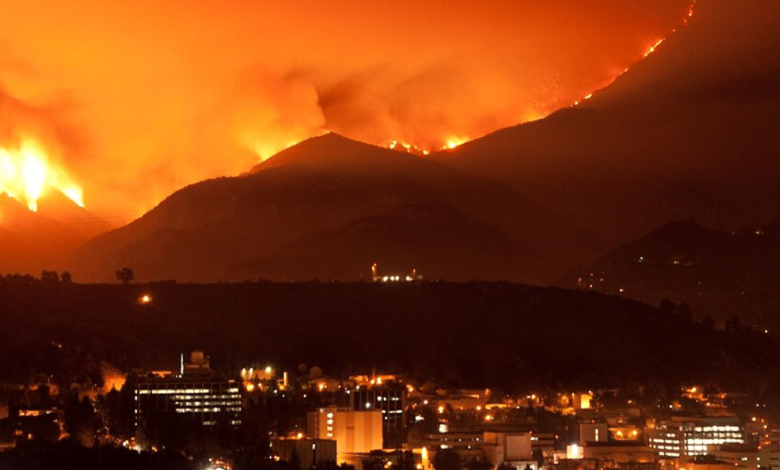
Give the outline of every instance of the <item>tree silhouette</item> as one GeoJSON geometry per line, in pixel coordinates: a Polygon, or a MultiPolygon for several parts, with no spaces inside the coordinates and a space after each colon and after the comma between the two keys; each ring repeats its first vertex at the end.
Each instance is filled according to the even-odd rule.
{"type": "Polygon", "coordinates": [[[736,316],[731,316],[731,318],[725,322],[726,331],[732,332],[736,332],[741,331],[742,327],[740,318],[736,316]]]}
{"type": "Polygon", "coordinates": [[[41,281],[46,284],[55,284],[59,282],[59,274],[55,271],[51,271],[43,270],[41,276],[41,281]]]}
{"type": "Polygon", "coordinates": [[[664,312],[671,313],[672,313],[677,309],[677,305],[669,299],[664,298],[660,300],[659,309],[664,312]]]}
{"type": "Polygon", "coordinates": [[[134,274],[131,268],[124,267],[120,270],[116,271],[116,278],[126,285],[129,284],[134,278],[134,274]]]}
{"type": "Polygon", "coordinates": [[[461,462],[459,454],[454,449],[448,448],[446,449],[442,449],[437,451],[432,461],[435,470],[461,470],[461,462]]]}
{"type": "Polygon", "coordinates": [[[678,313],[681,317],[691,321],[693,320],[693,313],[691,308],[689,304],[685,303],[678,305],[678,313]]]}

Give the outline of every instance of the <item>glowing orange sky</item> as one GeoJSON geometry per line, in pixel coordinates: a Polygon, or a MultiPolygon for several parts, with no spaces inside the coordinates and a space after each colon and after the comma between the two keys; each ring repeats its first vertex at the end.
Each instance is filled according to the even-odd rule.
{"type": "Polygon", "coordinates": [[[649,46],[681,23],[690,0],[580,0],[434,1],[405,0],[374,2],[353,0],[276,2],[264,0],[186,1],[26,0],[4,4],[0,22],[0,91],[16,100],[0,106],[0,140],[18,133],[40,134],[71,174],[83,186],[86,205],[120,223],[139,215],[179,187],[210,177],[240,173],[279,149],[328,129],[371,143],[397,139],[437,148],[451,138],[471,138],[542,115],[594,91],[642,56],[649,46]]]}

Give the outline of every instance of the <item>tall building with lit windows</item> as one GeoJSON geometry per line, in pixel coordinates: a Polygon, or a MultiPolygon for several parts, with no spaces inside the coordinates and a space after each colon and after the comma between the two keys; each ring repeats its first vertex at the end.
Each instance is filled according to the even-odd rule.
{"type": "Polygon", "coordinates": [[[317,439],[332,439],[336,441],[336,448],[338,455],[338,462],[349,461],[348,454],[365,454],[375,450],[382,449],[383,445],[382,427],[383,422],[381,410],[368,410],[358,411],[345,408],[330,407],[315,410],[307,414],[307,424],[309,437],[317,439]]]}
{"type": "Polygon", "coordinates": [[[659,451],[659,456],[667,459],[711,454],[720,446],[726,444],[745,444],[745,434],[744,427],[737,418],[694,417],[675,417],[668,421],[663,421],[657,424],[655,428],[647,430],[648,443],[651,447],[659,451]]]}
{"type": "Polygon", "coordinates": [[[136,426],[148,425],[155,426],[155,422],[160,420],[162,416],[173,413],[204,426],[211,426],[222,423],[234,426],[239,425],[242,409],[241,383],[234,380],[226,380],[216,377],[203,353],[197,351],[192,353],[190,362],[185,364],[182,357],[179,375],[168,372],[156,372],[135,381],[133,385],[135,422],[136,426]]]}
{"type": "Polygon", "coordinates": [[[405,407],[407,391],[407,386],[397,381],[384,381],[380,379],[373,383],[364,384],[351,389],[339,391],[336,396],[336,404],[357,411],[364,411],[377,410],[381,411],[382,417],[383,448],[399,448],[405,441],[405,407]]]}

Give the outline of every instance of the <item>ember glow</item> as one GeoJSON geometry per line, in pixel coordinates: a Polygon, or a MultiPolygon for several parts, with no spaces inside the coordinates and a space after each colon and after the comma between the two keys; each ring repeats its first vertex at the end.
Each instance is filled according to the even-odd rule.
{"type": "MultiPolygon", "coordinates": [[[[407,152],[423,154],[450,148],[498,129],[541,118],[604,86],[647,53],[647,46],[680,25],[680,18],[691,13],[689,0],[624,0],[546,2],[541,0],[435,3],[406,0],[387,2],[259,2],[247,0],[175,2],[74,0],[66,3],[31,0],[6,4],[0,20],[0,94],[37,108],[54,103],[46,119],[67,122],[67,131],[56,135],[66,148],[64,167],[77,178],[89,198],[91,208],[118,223],[129,221],[181,187],[211,177],[242,173],[259,161],[302,140],[330,130],[374,145],[393,141],[407,152]]],[[[29,195],[17,186],[6,188],[32,208],[36,200],[32,183],[29,195]]],[[[56,183],[56,171],[43,157],[47,169],[43,186],[56,183]]],[[[75,186],[62,189],[79,202],[75,186]]],[[[2,113],[3,121],[20,119],[18,115],[2,113]]]]}
{"type": "Polygon", "coordinates": [[[48,155],[44,149],[34,140],[24,139],[17,148],[8,148],[0,147],[0,193],[4,193],[26,205],[30,211],[36,212],[38,208],[38,201],[43,191],[49,188],[59,190],[80,207],[84,207],[82,189],[71,180],[63,169],[50,163],[48,155]]]}

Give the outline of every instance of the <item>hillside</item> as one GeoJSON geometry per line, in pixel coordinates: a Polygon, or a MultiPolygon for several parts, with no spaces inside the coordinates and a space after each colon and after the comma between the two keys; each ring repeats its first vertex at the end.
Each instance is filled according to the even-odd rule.
{"type": "Polygon", "coordinates": [[[57,381],[70,382],[62,373],[94,374],[98,359],[106,360],[122,369],[171,367],[180,353],[199,348],[211,356],[213,367],[230,374],[252,364],[270,364],[295,372],[300,364],[321,367],[327,375],[365,373],[373,368],[405,373],[419,380],[435,379],[456,386],[485,387],[510,387],[519,390],[550,386],[613,387],[622,384],[718,383],[727,388],[751,391],[760,383],[770,382],[763,390],[774,390],[780,344],[770,336],[756,333],[716,331],[677,315],[628,300],[594,293],[502,283],[418,283],[395,285],[364,283],[306,283],[288,284],[254,283],[198,285],[169,283],[141,285],[46,285],[6,279],[0,281],[0,296],[4,299],[0,351],[5,356],[19,359],[0,363],[0,378],[7,380],[38,373],[55,374],[57,381]],[[144,293],[153,297],[149,305],[137,302],[144,293]]]}
{"type": "Polygon", "coordinates": [[[109,280],[122,265],[133,268],[138,279],[176,279],[182,281],[212,281],[232,279],[309,280],[313,278],[355,280],[375,262],[418,269],[445,279],[504,279],[543,283],[556,279],[573,260],[584,261],[599,245],[595,238],[554,217],[506,184],[468,175],[438,163],[357,142],[332,134],[308,140],[280,153],[242,176],[204,181],[174,193],[153,210],[127,226],[92,239],[74,258],[73,269],[79,280],[109,280]],[[448,268],[458,265],[457,274],[448,268]]]}
{"type": "Polygon", "coordinates": [[[775,28],[780,21],[780,8],[776,3],[754,0],[736,3],[725,0],[698,2],[689,26],[677,29],[657,51],[578,107],[562,110],[542,120],[502,130],[449,151],[436,154],[435,158],[468,172],[507,181],[522,189],[527,196],[568,217],[573,222],[619,244],[634,239],[667,221],[695,216],[706,225],[732,230],[764,221],[780,212],[780,191],[775,183],[780,172],[777,160],[769,157],[780,152],[776,131],[780,121],[780,44],[775,28]]]}
{"type": "Polygon", "coordinates": [[[4,194],[0,194],[0,273],[31,273],[38,275],[43,270],[67,270],[67,258],[92,236],[108,229],[108,224],[72,202],[59,192],[49,191],[39,202],[39,211],[35,214],[22,204],[4,194]]]}
{"type": "Polygon", "coordinates": [[[774,315],[780,305],[780,277],[777,267],[780,262],[780,232],[771,227],[734,232],[719,231],[703,227],[692,219],[667,224],[633,242],[615,249],[592,264],[572,271],[560,285],[590,289],[610,294],[618,294],[656,305],[663,299],[690,304],[697,317],[709,316],[720,322],[726,322],[736,315],[744,325],[760,330],[780,331],[780,320],[774,315]]]}

